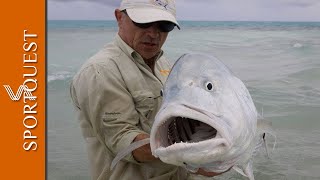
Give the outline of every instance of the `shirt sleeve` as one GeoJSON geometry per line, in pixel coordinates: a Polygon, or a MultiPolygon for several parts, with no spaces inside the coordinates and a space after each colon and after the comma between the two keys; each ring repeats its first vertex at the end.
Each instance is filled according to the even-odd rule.
{"type": "MultiPolygon", "coordinates": [[[[115,155],[129,146],[137,135],[142,133],[147,134],[139,128],[139,115],[136,110],[132,96],[128,91],[119,71],[115,63],[111,61],[107,64],[97,64],[91,65],[81,71],[73,85],[75,88],[78,104],[83,116],[86,116],[85,119],[89,119],[94,132],[99,140],[102,141],[108,150],[115,155]]],[[[132,153],[125,158],[126,160],[135,163],[139,163],[133,158],[132,153]]]]}

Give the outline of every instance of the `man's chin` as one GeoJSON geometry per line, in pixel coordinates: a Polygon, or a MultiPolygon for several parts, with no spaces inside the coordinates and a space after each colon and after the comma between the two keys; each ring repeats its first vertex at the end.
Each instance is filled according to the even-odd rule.
{"type": "Polygon", "coordinates": [[[146,60],[147,59],[151,59],[156,57],[159,53],[159,51],[151,50],[153,51],[148,50],[150,51],[146,51],[149,49],[144,49],[146,50],[142,53],[139,54],[143,57],[142,58],[146,60]]]}

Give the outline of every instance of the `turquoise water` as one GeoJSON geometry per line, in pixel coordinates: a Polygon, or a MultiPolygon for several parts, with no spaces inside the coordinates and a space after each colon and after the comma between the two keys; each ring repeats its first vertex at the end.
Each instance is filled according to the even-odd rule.
{"type": "MultiPolygon", "coordinates": [[[[242,27],[247,29],[250,28],[288,28],[320,28],[320,22],[275,22],[269,21],[265,22],[251,21],[178,21],[182,28],[198,27],[202,28],[206,27],[223,28],[237,28],[242,27]]],[[[80,29],[89,28],[93,29],[98,28],[117,28],[115,21],[92,20],[67,20],[69,21],[61,20],[50,20],[48,23],[48,28],[51,29],[71,28],[80,29]]]]}
{"type": "MultiPolygon", "coordinates": [[[[184,53],[193,52],[204,52],[213,54],[230,67],[246,84],[251,94],[259,112],[263,112],[264,118],[271,120],[277,136],[277,145],[269,160],[262,153],[254,158],[254,172],[257,180],[281,179],[296,180],[320,179],[320,80],[320,23],[316,22],[203,22],[181,21],[181,31],[176,29],[169,34],[167,41],[163,48],[167,57],[173,62],[184,53]]],[[[116,23],[112,21],[48,21],[48,180],[89,179],[89,170],[85,146],[75,114],[69,96],[68,86],[72,77],[84,61],[99,50],[102,46],[113,39],[117,31],[116,23]]],[[[218,179],[245,179],[231,171],[218,179]]]]}

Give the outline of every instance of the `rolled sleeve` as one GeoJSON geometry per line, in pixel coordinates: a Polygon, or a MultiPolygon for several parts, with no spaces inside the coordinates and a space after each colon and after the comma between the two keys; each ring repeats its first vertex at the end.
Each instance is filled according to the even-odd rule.
{"type": "MultiPolygon", "coordinates": [[[[127,148],[138,134],[148,134],[139,128],[139,115],[136,110],[132,96],[128,91],[119,71],[115,63],[109,62],[110,63],[102,64],[97,64],[91,65],[82,70],[77,80],[76,81],[77,95],[80,108],[83,113],[87,118],[85,119],[90,119],[94,132],[100,141],[105,144],[106,148],[113,154],[115,155],[122,150],[127,148]]],[[[124,158],[129,162],[138,163],[131,154],[124,158]]]]}

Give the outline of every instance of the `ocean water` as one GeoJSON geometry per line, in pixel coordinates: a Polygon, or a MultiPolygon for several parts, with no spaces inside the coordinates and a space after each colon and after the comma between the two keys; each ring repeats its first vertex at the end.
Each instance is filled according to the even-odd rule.
{"type": "MultiPolygon", "coordinates": [[[[190,52],[204,52],[213,54],[229,66],[234,73],[243,80],[250,92],[258,110],[265,118],[271,120],[277,136],[277,142],[269,160],[262,152],[254,158],[254,173],[257,180],[320,180],[320,27],[320,23],[312,22],[204,22],[181,21],[181,31],[176,29],[170,33],[164,47],[165,55],[174,62],[182,54],[190,52]]],[[[89,180],[89,169],[85,145],[80,130],[76,115],[70,100],[68,87],[72,77],[86,59],[93,55],[105,44],[111,41],[117,32],[116,22],[111,21],[48,21],[48,144],[48,180],[89,180]]],[[[231,171],[216,179],[247,179],[231,171]]]]}

